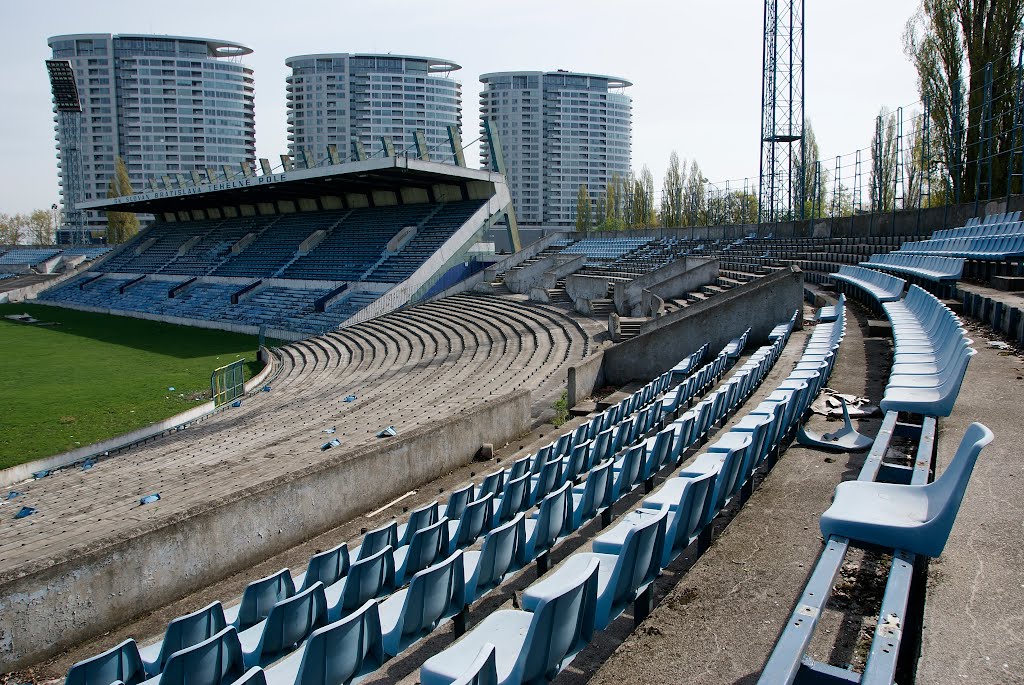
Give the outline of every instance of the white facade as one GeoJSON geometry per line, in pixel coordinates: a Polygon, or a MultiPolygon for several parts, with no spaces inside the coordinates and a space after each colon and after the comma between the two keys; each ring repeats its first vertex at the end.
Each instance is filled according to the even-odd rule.
{"type": "MultiPolygon", "coordinates": [[[[630,82],[617,77],[563,71],[549,72],[530,71],[483,74],[480,79],[486,85],[480,100],[481,119],[488,118],[496,121],[517,219],[522,226],[574,226],[579,185],[586,184],[592,198],[604,193],[613,173],[626,176],[631,166],[631,99],[621,92],[630,82]]],[[[486,145],[481,145],[481,164],[489,169],[490,155],[486,145]]]]}
{"type": "MultiPolygon", "coordinates": [[[[255,162],[254,72],[238,60],[253,50],[236,43],[200,38],[140,35],[78,34],[51,37],[48,41],[54,59],[71,61],[82,107],[79,130],[83,173],[83,200],[105,198],[117,155],[125,161],[134,190],[141,191],[151,178],[183,176],[191,181],[191,172],[231,166],[240,172],[239,162],[255,162]]],[[[58,122],[55,127],[62,198],[67,202],[61,150],[64,137],[58,122]]],[[[102,232],[107,222],[103,216],[90,211],[86,227],[102,232]]]]}
{"type": "Polygon", "coordinates": [[[415,130],[423,130],[431,161],[454,163],[449,140],[448,125],[461,126],[461,83],[447,75],[461,67],[453,62],[427,57],[338,53],[296,56],[285,60],[292,73],[287,78],[287,109],[289,146],[292,156],[309,149],[317,163],[326,157],[328,144],[336,144],[342,160],[354,159],[354,141],[360,141],[368,158],[383,156],[382,137],[391,137],[397,154],[415,154],[415,130]]]}

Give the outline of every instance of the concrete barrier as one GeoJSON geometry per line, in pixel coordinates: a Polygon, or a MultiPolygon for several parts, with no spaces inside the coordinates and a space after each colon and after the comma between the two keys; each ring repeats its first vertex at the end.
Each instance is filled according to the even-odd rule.
{"type": "Polygon", "coordinates": [[[531,288],[549,288],[554,287],[556,279],[566,277],[583,267],[586,263],[586,255],[568,256],[557,254],[546,257],[507,276],[506,284],[513,293],[527,294],[531,288]]]}
{"type": "Polygon", "coordinates": [[[168,603],[304,541],[471,461],[483,443],[503,444],[530,430],[531,393],[524,390],[487,401],[472,411],[417,428],[393,438],[349,452],[334,449],[316,463],[269,482],[236,491],[221,500],[204,503],[179,514],[144,522],[120,539],[105,541],[84,552],[41,560],[0,574],[0,663],[4,671],[20,669],[168,603]]]}
{"type": "Polygon", "coordinates": [[[604,351],[599,351],[568,369],[567,387],[568,405],[571,409],[592,394],[594,390],[604,385],[602,370],[604,351]]]}
{"type": "Polygon", "coordinates": [[[572,274],[566,277],[566,293],[572,299],[574,303],[578,300],[587,300],[602,299],[607,298],[608,294],[609,279],[607,277],[582,274],[572,274]]]}
{"type": "Polygon", "coordinates": [[[614,299],[616,311],[622,316],[636,317],[645,315],[643,308],[643,291],[647,290],[664,300],[679,297],[690,291],[715,282],[719,274],[718,260],[714,259],[687,257],[669,263],[665,266],[626,283],[619,283],[614,286],[614,299]]]}
{"type": "Polygon", "coordinates": [[[647,322],[641,327],[639,336],[605,349],[602,371],[606,384],[621,385],[635,381],[646,381],[669,369],[681,359],[697,349],[708,341],[714,354],[730,340],[740,335],[747,327],[751,327],[750,342],[757,344],[767,340],[767,335],[774,326],[788,319],[803,306],[803,274],[798,268],[792,267],[748,283],[705,301],[647,322]]]}

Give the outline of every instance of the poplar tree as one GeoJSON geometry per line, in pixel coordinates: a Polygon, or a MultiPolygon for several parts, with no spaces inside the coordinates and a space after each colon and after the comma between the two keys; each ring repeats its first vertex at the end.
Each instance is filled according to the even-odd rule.
{"type": "MultiPolygon", "coordinates": [[[[107,211],[107,218],[108,222],[107,237],[108,244],[119,244],[129,240],[139,231],[139,222],[135,213],[127,212],[107,211]]],[[[127,196],[134,193],[126,167],[122,158],[118,156],[115,161],[115,175],[109,180],[107,198],[113,198],[127,196]]]]}

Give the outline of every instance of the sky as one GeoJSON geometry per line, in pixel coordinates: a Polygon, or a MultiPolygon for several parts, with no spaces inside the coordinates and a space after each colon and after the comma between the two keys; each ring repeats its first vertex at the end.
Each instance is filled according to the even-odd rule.
{"type": "MultiPolygon", "coordinates": [[[[463,66],[452,75],[463,84],[463,143],[478,138],[480,74],[497,71],[563,69],[623,77],[635,84],[624,91],[633,98],[633,167],[649,166],[659,187],[671,152],[700,164],[705,177],[718,184],[731,180],[733,189],[747,178],[756,186],[759,162],[763,3],[752,0],[518,0],[510,3],[454,0],[332,0],[249,0],[230,2],[179,0],[173,2],[52,0],[43,4],[7,2],[0,11],[6,30],[0,49],[0,212],[13,213],[48,207],[59,199],[51,98],[44,62],[51,57],[47,37],[73,33],[140,33],[193,36],[241,42],[255,51],[242,60],[255,70],[257,155],[274,160],[287,149],[285,98],[286,57],[302,54],[338,52],[394,53],[445,58],[463,66]]],[[[917,8],[918,0],[807,0],[805,12],[805,107],[824,159],[868,147],[880,107],[912,106],[918,99],[915,72],[902,51],[901,37],[907,20],[917,8]]],[[[479,164],[475,146],[466,152],[470,166],[479,164]]]]}

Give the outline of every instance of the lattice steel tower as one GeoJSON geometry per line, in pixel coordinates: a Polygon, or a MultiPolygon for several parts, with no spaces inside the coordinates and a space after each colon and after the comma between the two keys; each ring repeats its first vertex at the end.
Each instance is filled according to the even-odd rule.
{"type": "Polygon", "coordinates": [[[759,207],[759,221],[764,223],[803,218],[805,194],[804,105],[804,0],[765,0],[764,27],[759,207]]]}

